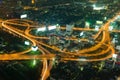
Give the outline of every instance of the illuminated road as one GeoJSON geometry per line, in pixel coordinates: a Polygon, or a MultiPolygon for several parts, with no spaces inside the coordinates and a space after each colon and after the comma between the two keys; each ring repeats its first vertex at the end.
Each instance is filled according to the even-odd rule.
{"type": "MultiPolygon", "coordinates": [[[[79,50],[75,52],[65,51],[60,49],[56,46],[52,46],[48,44],[45,43],[44,40],[49,40],[49,38],[45,36],[37,36],[30,34],[30,31],[34,29],[37,29],[32,26],[30,26],[34,24],[34,22],[33,21],[25,20],[14,19],[2,21],[0,21],[1,25],[3,29],[4,30],[13,34],[15,34],[30,41],[31,45],[31,46],[29,49],[21,52],[18,52],[10,54],[6,53],[4,54],[0,54],[0,60],[25,60],[38,59],[42,61],[43,62],[43,66],[42,71],[40,76],[40,80],[45,80],[49,77],[50,73],[50,71],[52,68],[53,63],[55,59],[58,56],[60,56],[60,61],[84,61],[88,62],[97,61],[105,60],[111,58],[112,56],[115,52],[115,50],[112,45],[110,38],[110,32],[120,32],[119,30],[115,30],[109,31],[109,24],[115,20],[116,16],[114,17],[106,22],[93,37],[94,38],[96,43],[95,45],[90,47],[91,48],[87,48],[80,50],[79,50]],[[32,50],[31,48],[33,46],[38,46],[38,49],[43,53],[40,55],[31,55],[25,54],[32,50]],[[58,55],[50,51],[49,50],[49,49],[55,51],[62,53],[58,55]],[[21,27],[25,27],[23,29],[19,28],[21,27]],[[97,39],[100,38],[100,39],[98,42],[97,39]],[[84,57],[85,58],[80,58],[80,57],[84,57]],[[45,48],[47,47],[48,49],[45,48]]],[[[73,28],[73,31],[96,31],[95,29],[85,28],[73,28]]],[[[65,38],[66,40],[70,40],[75,41],[79,39],[75,38],[72,38],[73,37],[69,38],[65,38]]],[[[86,39],[81,39],[79,40],[87,42],[90,40],[86,39]]],[[[66,29],[65,27],[61,27],[61,30],[65,30],[66,29]]]]}

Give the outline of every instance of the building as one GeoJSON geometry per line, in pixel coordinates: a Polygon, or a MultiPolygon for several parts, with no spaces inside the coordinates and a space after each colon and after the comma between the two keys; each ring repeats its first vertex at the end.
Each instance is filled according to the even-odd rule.
{"type": "Polygon", "coordinates": [[[71,34],[73,31],[74,24],[67,24],[66,27],[66,35],[71,35],[71,34]]]}
{"type": "Polygon", "coordinates": [[[52,35],[48,38],[51,38],[49,40],[49,44],[52,45],[56,45],[57,43],[57,37],[54,35],[52,35]]]}

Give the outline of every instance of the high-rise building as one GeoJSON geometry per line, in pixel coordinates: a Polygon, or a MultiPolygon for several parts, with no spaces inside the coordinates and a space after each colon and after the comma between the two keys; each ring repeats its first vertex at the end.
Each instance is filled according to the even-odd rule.
{"type": "Polygon", "coordinates": [[[50,36],[49,44],[52,45],[56,45],[57,43],[57,37],[53,35],[54,36],[50,36]]]}
{"type": "Polygon", "coordinates": [[[66,34],[69,35],[73,32],[73,30],[74,24],[67,24],[66,27],[66,34]]]}

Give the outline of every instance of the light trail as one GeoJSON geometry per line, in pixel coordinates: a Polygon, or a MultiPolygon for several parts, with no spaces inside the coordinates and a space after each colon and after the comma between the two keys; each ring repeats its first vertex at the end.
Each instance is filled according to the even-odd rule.
{"type": "MultiPolygon", "coordinates": [[[[82,61],[86,62],[99,61],[105,60],[111,58],[112,56],[115,52],[115,50],[111,44],[110,39],[110,32],[120,32],[119,30],[115,30],[109,31],[109,26],[110,22],[114,21],[116,17],[116,16],[114,17],[104,24],[98,32],[93,38],[96,40],[100,36],[103,36],[99,38],[102,39],[95,45],[89,48],[81,50],[79,50],[76,52],[65,51],[61,51],[58,47],[54,46],[51,46],[45,43],[42,42],[44,41],[40,41],[37,39],[45,40],[43,39],[49,40],[49,38],[45,36],[41,37],[33,35],[30,34],[30,31],[36,28],[31,27],[31,25],[35,23],[33,21],[25,20],[14,19],[3,21],[1,21],[2,28],[4,28],[8,30],[8,32],[10,31],[14,34],[16,34],[31,41],[33,47],[34,46],[38,46],[39,50],[43,53],[40,55],[32,55],[24,54],[31,51],[31,48],[27,50],[21,52],[17,52],[12,54],[0,54],[0,60],[4,61],[9,60],[32,60],[30,59],[42,60],[43,62],[43,68],[41,74],[41,79],[39,80],[45,80],[49,77],[50,73],[51,68],[52,70],[53,59],[57,57],[57,55],[48,51],[48,50],[43,47],[46,47],[55,51],[57,51],[61,53],[62,54],[59,54],[61,61],[82,61]],[[22,30],[17,29],[14,27],[12,26],[22,26],[27,28],[24,31],[22,30]],[[106,48],[105,50],[103,49],[99,52],[95,51],[98,50],[103,46],[107,47],[106,48]],[[83,60],[79,58],[73,56],[77,56],[80,57],[82,56],[87,57],[87,58],[83,60]],[[100,55],[104,55],[103,57],[97,58],[98,56],[102,56],[100,55]],[[90,52],[94,52],[94,54],[90,54],[90,52]],[[95,58],[90,58],[90,57],[94,57],[95,58]],[[47,62],[50,61],[49,63],[47,62]],[[102,35],[101,34],[102,32],[102,35]]],[[[96,31],[95,29],[85,28],[75,28],[77,27],[73,28],[73,31],[96,31]]],[[[77,40],[77,38],[64,38],[67,40],[77,40]]],[[[62,31],[63,30],[67,29],[65,27],[61,27],[62,31]]],[[[80,39],[82,40],[87,42],[87,39],[80,39]]]]}

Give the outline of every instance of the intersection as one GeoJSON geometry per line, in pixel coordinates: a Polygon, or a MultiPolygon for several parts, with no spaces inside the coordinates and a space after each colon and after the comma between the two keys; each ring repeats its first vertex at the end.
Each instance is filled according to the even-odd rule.
{"type": "MultiPolygon", "coordinates": [[[[43,67],[42,71],[41,78],[40,80],[46,80],[48,76],[49,78],[50,72],[51,68],[52,70],[52,65],[54,61],[55,60],[59,57],[60,57],[60,61],[81,61],[86,62],[99,61],[106,60],[110,58],[115,54],[115,50],[112,44],[110,37],[110,32],[116,32],[116,33],[120,32],[119,30],[115,30],[109,31],[109,29],[110,23],[114,21],[119,14],[116,15],[116,16],[109,20],[101,27],[97,33],[93,35],[93,39],[95,40],[95,45],[91,46],[90,48],[86,48],[81,50],[70,52],[72,51],[65,50],[61,50],[59,47],[52,45],[47,44],[43,41],[45,40],[49,41],[49,37],[47,36],[40,36],[32,35],[30,32],[34,29],[36,29],[36,27],[30,26],[35,23],[32,21],[27,20],[13,19],[0,21],[2,26],[2,28],[3,30],[21,37],[22,38],[24,38],[30,41],[31,47],[27,50],[20,52],[13,53],[9,54],[8,53],[0,54],[0,60],[4,61],[11,60],[29,60],[33,59],[37,60],[37,59],[42,61],[43,63],[43,67]],[[33,46],[38,47],[38,50],[40,50],[42,54],[38,55],[31,55],[25,54],[31,51],[33,46]],[[59,52],[61,54],[52,53],[54,52],[59,52]],[[22,29],[18,27],[20,27],[25,27],[22,29]],[[52,50],[53,52],[52,52],[48,50],[52,50]],[[103,48],[104,46],[105,48],[105,49],[103,48]]],[[[95,29],[85,28],[78,28],[74,27],[73,30],[74,31],[96,31],[95,29]]],[[[69,37],[71,38],[64,38],[65,40],[69,40],[74,41],[79,39],[77,38],[69,37]]],[[[82,38],[84,39],[80,39],[80,41],[84,41],[87,42],[90,40],[82,38]]],[[[67,28],[63,27],[60,27],[61,30],[65,30],[67,28]]]]}

